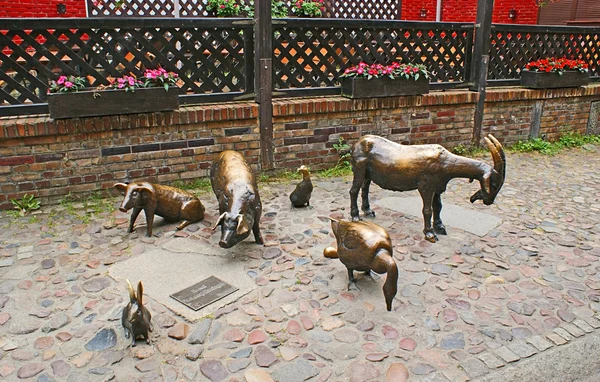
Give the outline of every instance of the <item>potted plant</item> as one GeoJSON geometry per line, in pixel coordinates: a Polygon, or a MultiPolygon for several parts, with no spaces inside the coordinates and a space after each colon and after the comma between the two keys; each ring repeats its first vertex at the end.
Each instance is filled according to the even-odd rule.
{"type": "Polygon", "coordinates": [[[588,66],[586,62],[582,60],[572,60],[564,58],[547,58],[529,62],[521,72],[521,84],[523,87],[536,89],[547,88],[576,87],[583,86],[589,84],[589,77],[588,66]]]}
{"type": "Polygon", "coordinates": [[[208,0],[206,6],[206,10],[210,12],[218,17],[235,17],[239,15],[241,8],[237,1],[238,0],[208,0]]]}
{"type": "Polygon", "coordinates": [[[298,17],[302,18],[306,18],[321,17],[325,9],[324,4],[324,0],[298,0],[292,4],[292,10],[294,14],[298,17]]]}
{"type": "Polygon", "coordinates": [[[48,90],[48,95],[47,99],[51,118],[55,119],[139,113],[176,110],[179,105],[178,97],[179,89],[176,85],[178,78],[177,73],[169,72],[159,67],[158,69],[148,69],[144,72],[144,76],[138,79],[133,76],[128,75],[115,79],[111,79],[109,86],[100,86],[94,89],[86,88],[87,81],[84,77],[66,76],[60,76],[56,81],[52,81],[48,90]]]}
{"type": "Polygon", "coordinates": [[[362,62],[358,65],[347,68],[340,77],[341,91],[342,96],[350,98],[365,98],[425,94],[429,93],[429,73],[425,66],[421,64],[402,64],[395,62],[388,65],[376,64],[369,64],[362,62]]]}

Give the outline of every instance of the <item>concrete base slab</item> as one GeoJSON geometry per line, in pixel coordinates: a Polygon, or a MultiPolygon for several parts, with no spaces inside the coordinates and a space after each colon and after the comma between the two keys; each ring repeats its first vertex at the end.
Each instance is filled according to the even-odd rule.
{"type": "Polygon", "coordinates": [[[135,286],[139,279],[143,281],[146,295],[174,312],[192,322],[213,313],[220,308],[235,301],[256,288],[254,281],[248,276],[244,267],[246,258],[244,254],[249,249],[244,247],[256,244],[243,242],[231,249],[227,250],[212,247],[189,239],[176,238],[166,243],[162,248],[149,251],[125,261],[112,265],[109,270],[109,275],[122,283],[125,289],[125,279],[129,279],[135,286]],[[211,276],[215,276],[240,289],[239,290],[197,311],[191,309],[168,296],[199,282],[211,276]]]}
{"type": "MultiPolygon", "coordinates": [[[[490,214],[478,212],[473,210],[448,203],[443,203],[441,217],[444,224],[448,227],[454,227],[476,235],[482,237],[486,235],[491,231],[502,223],[502,219],[490,214]]],[[[373,201],[374,204],[396,211],[422,218],[422,199],[419,197],[386,197],[379,200],[373,201]]]]}

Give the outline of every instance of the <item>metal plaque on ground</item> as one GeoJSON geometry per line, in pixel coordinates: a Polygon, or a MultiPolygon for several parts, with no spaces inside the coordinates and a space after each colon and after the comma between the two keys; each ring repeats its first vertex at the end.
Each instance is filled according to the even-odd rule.
{"type": "Polygon", "coordinates": [[[212,276],[169,296],[196,311],[232,293],[239,289],[213,276],[212,276]]]}

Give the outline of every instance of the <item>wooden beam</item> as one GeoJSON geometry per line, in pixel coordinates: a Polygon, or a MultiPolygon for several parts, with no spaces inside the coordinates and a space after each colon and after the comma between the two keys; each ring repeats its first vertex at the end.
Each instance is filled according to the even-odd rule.
{"type": "Polygon", "coordinates": [[[274,147],[273,149],[272,96],[273,85],[272,80],[272,59],[273,55],[272,40],[273,35],[271,13],[271,1],[255,1],[255,77],[256,101],[259,105],[259,120],[261,155],[261,165],[262,171],[274,169],[273,156],[274,147]]]}
{"type": "Polygon", "coordinates": [[[479,96],[474,117],[474,127],[472,144],[476,145],[480,144],[486,93],[486,87],[489,63],[489,56],[490,46],[492,17],[494,0],[478,0],[476,26],[472,68],[471,77],[473,81],[473,85],[470,90],[478,92],[479,96]]]}

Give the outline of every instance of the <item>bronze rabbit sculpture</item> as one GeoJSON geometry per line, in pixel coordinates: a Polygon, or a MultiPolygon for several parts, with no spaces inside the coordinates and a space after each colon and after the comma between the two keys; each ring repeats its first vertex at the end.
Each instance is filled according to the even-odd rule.
{"type": "Polygon", "coordinates": [[[149,345],[150,343],[150,339],[149,332],[154,331],[151,322],[151,314],[147,308],[143,304],[143,285],[141,281],[138,283],[137,290],[137,295],[128,279],[126,280],[129,293],[130,300],[126,307],[123,309],[122,318],[122,324],[125,330],[125,337],[128,339],[131,335],[131,346],[135,346],[135,340],[141,335],[149,345]]]}

